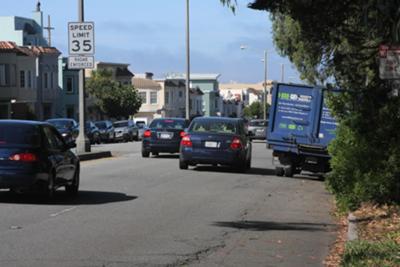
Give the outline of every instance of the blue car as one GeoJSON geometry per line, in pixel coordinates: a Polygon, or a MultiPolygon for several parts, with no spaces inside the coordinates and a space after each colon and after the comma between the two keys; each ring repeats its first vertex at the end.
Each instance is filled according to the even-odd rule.
{"type": "Polygon", "coordinates": [[[47,197],[51,198],[58,187],[65,187],[66,191],[71,195],[75,195],[78,193],[79,185],[80,164],[77,156],[69,150],[76,145],[74,142],[66,143],[61,135],[54,126],[45,122],[22,121],[16,120],[0,120],[0,189],[9,189],[14,192],[36,191],[38,190],[44,193],[47,197]]]}
{"type": "Polygon", "coordinates": [[[185,130],[189,124],[187,120],[180,118],[162,118],[158,119],[154,119],[149,126],[143,133],[142,148],[142,157],[149,157],[151,153],[156,156],[160,153],[178,153],[179,151],[181,138],[185,135],[185,130]]]}
{"type": "Polygon", "coordinates": [[[193,120],[181,142],[180,149],[180,154],[179,165],[180,169],[188,169],[189,165],[194,166],[198,164],[225,165],[231,166],[240,171],[245,171],[251,168],[251,161],[252,147],[249,135],[245,129],[244,121],[241,119],[213,117],[201,117],[193,120]]]}

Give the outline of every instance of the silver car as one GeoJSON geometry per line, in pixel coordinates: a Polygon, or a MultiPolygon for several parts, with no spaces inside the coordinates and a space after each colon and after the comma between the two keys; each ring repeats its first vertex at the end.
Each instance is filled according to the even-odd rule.
{"type": "Polygon", "coordinates": [[[254,120],[252,120],[249,122],[248,131],[250,135],[251,139],[255,139],[264,140],[266,139],[266,132],[268,124],[268,120],[256,119],[254,120]]]}
{"type": "Polygon", "coordinates": [[[113,125],[115,129],[115,137],[116,141],[124,141],[126,142],[136,140],[136,142],[139,138],[138,127],[130,120],[125,120],[121,121],[118,121],[113,123],[113,125]]]}

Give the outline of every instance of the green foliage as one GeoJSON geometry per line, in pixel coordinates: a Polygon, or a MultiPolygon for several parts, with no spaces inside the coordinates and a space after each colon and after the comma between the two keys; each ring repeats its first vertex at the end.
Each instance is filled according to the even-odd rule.
{"type": "Polygon", "coordinates": [[[380,242],[372,243],[364,241],[354,241],[349,243],[346,247],[344,255],[340,266],[348,267],[353,266],[393,266],[400,266],[400,254],[399,247],[397,243],[393,241],[380,242]]]}
{"type": "MultiPolygon", "coordinates": [[[[249,106],[245,107],[243,111],[245,117],[250,118],[255,118],[259,119],[264,117],[263,116],[264,112],[262,107],[262,103],[257,101],[258,102],[254,102],[249,106]]],[[[268,115],[269,109],[269,105],[270,104],[266,103],[266,107],[267,113],[268,115]]]]}
{"type": "Polygon", "coordinates": [[[90,94],[95,97],[95,104],[98,109],[109,116],[113,118],[128,117],[135,114],[140,108],[141,104],[141,100],[136,90],[130,85],[122,85],[113,80],[110,72],[106,70],[100,70],[92,72],[92,77],[87,81],[86,86],[90,94]]]}
{"type": "Polygon", "coordinates": [[[329,186],[336,196],[343,208],[354,208],[364,201],[374,201],[380,203],[389,202],[400,199],[400,102],[398,97],[392,97],[390,83],[379,79],[378,48],[381,43],[400,43],[400,25],[399,0],[358,0],[354,1],[314,0],[299,1],[295,0],[256,0],[249,7],[269,11],[273,22],[274,42],[280,53],[289,57],[304,79],[311,83],[323,84],[328,81],[335,87],[344,89],[345,93],[331,97],[329,104],[340,124],[336,137],[329,149],[332,156],[332,171],[328,178],[329,186]]]}

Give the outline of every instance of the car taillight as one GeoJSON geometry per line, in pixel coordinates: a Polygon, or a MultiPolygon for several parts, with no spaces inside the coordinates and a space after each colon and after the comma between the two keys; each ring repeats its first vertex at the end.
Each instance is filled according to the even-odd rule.
{"type": "Polygon", "coordinates": [[[242,148],[242,144],[240,139],[236,137],[232,140],[230,147],[231,149],[236,150],[240,149],[242,148]]]}
{"type": "Polygon", "coordinates": [[[147,130],[143,133],[143,137],[147,138],[151,137],[151,130],[147,130]]]}
{"type": "Polygon", "coordinates": [[[180,133],[180,137],[183,138],[186,134],[186,132],[185,131],[181,131],[180,133]]]}
{"type": "Polygon", "coordinates": [[[193,145],[189,135],[185,135],[182,139],[181,141],[181,145],[184,147],[192,147],[192,145],[193,145]]]}
{"type": "Polygon", "coordinates": [[[34,162],[38,160],[37,156],[35,154],[31,153],[17,153],[19,154],[15,154],[9,157],[10,160],[13,161],[31,162],[34,162]]]}

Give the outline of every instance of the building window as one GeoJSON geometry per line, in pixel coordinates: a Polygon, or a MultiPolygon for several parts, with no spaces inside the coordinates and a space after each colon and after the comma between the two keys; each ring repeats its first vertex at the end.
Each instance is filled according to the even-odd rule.
{"type": "Polygon", "coordinates": [[[157,92],[150,92],[150,104],[157,104],[157,92]]]}
{"type": "Polygon", "coordinates": [[[139,96],[142,100],[142,104],[147,104],[147,96],[146,92],[139,92],[139,96]]]}
{"type": "Polygon", "coordinates": [[[32,88],[32,72],[30,71],[27,72],[28,76],[27,78],[28,88],[32,88]]]}
{"type": "Polygon", "coordinates": [[[73,78],[71,77],[67,77],[66,82],[66,93],[72,94],[73,92],[73,78]]]}
{"type": "Polygon", "coordinates": [[[0,64],[0,86],[15,86],[16,84],[16,65],[14,64],[0,64]]]}
{"type": "Polygon", "coordinates": [[[23,71],[20,71],[20,86],[21,88],[25,88],[26,84],[26,82],[25,71],[21,70],[23,71]]]}
{"type": "Polygon", "coordinates": [[[52,88],[56,87],[54,85],[54,72],[51,72],[50,74],[50,78],[51,82],[50,80],[51,89],[52,88]]]}
{"type": "Polygon", "coordinates": [[[181,91],[179,91],[179,98],[182,98],[183,96],[183,92],[181,91]]]}
{"type": "Polygon", "coordinates": [[[169,92],[165,92],[165,103],[168,104],[169,104],[169,92]]]}
{"type": "Polygon", "coordinates": [[[43,80],[44,88],[47,89],[48,89],[48,80],[49,82],[48,77],[48,73],[46,73],[48,72],[44,73],[43,80]]]}

